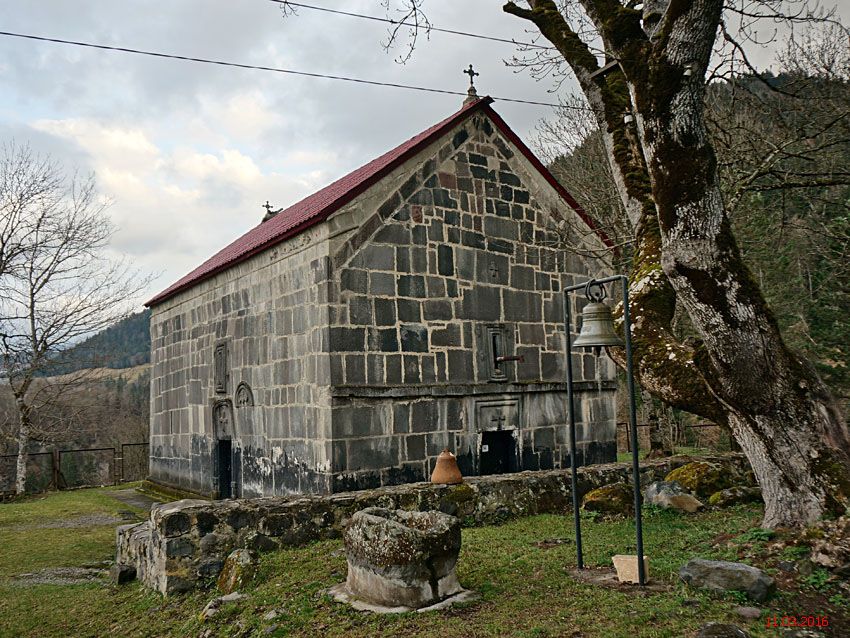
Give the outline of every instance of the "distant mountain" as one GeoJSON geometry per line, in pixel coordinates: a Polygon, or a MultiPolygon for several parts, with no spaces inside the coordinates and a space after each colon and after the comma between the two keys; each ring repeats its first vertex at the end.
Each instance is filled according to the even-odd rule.
{"type": "Polygon", "coordinates": [[[85,340],[62,354],[62,361],[44,372],[49,376],[67,373],[82,369],[99,367],[104,368],[122,369],[150,363],[150,309],[138,313],[134,314],[85,340]]]}

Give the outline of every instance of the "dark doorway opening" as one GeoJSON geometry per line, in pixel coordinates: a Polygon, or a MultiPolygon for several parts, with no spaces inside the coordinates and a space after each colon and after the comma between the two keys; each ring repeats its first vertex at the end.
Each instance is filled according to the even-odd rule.
{"type": "Polygon", "coordinates": [[[497,431],[484,431],[482,435],[480,455],[480,475],[509,473],[517,471],[516,441],[512,434],[513,430],[501,430],[497,431]]]}
{"type": "Polygon", "coordinates": [[[231,439],[218,440],[218,476],[219,498],[222,499],[232,498],[232,450],[231,439]]]}

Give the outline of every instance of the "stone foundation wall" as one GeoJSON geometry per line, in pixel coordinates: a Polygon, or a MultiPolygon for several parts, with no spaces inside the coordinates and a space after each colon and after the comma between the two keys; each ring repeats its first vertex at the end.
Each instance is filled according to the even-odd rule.
{"type": "MultiPolygon", "coordinates": [[[[457,516],[466,526],[499,523],[511,518],[544,513],[567,514],[571,507],[570,474],[568,470],[552,470],[467,478],[462,485],[447,486],[418,483],[322,496],[292,497],[269,497],[253,499],[220,501],[183,500],[154,507],[149,520],[143,523],[119,527],[117,531],[117,563],[135,566],[138,577],[145,585],[166,594],[209,586],[218,574],[227,555],[237,547],[268,551],[321,539],[338,538],[354,512],[373,506],[420,511],[437,510],[457,516]]],[[[619,481],[629,482],[631,470],[629,464],[608,464],[584,467],[579,470],[579,491],[581,496],[591,489],[619,481]]],[[[673,469],[693,460],[687,457],[672,458],[645,462],[641,469],[641,484],[661,479],[673,469]]],[[[723,464],[732,472],[744,475],[749,468],[743,454],[730,454],[709,459],[723,464]]]]}
{"type": "MultiPolygon", "coordinates": [[[[522,471],[548,470],[569,467],[567,391],[564,383],[512,384],[506,383],[481,386],[467,385],[373,390],[370,394],[359,388],[350,393],[341,388],[335,389],[332,409],[334,426],[333,439],[334,493],[428,480],[440,451],[447,448],[456,454],[461,472],[466,476],[522,471]],[[488,433],[503,433],[512,449],[509,466],[495,471],[486,451],[488,433]]],[[[616,385],[612,382],[576,382],[576,431],[578,464],[583,465],[615,462],[613,399],[616,385]]]]}

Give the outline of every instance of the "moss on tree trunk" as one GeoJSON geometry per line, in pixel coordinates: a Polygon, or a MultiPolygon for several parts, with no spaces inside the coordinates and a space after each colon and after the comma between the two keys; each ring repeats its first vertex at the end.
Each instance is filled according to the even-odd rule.
{"type": "Polygon", "coordinates": [[[665,401],[728,426],[748,458],[765,497],[765,526],[801,526],[850,505],[850,435],[829,393],[814,371],[786,347],[761,291],[741,258],[721,196],[716,158],[704,124],[704,77],[721,16],[722,0],[671,1],[659,19],[642,23],[641,13],[607,0],[582,0],[582,4],[611,58],[620,60],[619,69],[607,78],[591,75],[600,68],[588,45],[582,42],[552,0],[530,0],[531,11],[509,2],[504,10],[533,22],[557,48],[574,71],[606,134],[618,188],[635,225],[634,267],[630,280],[634,319],[635,360],[642,386],[665,401]],[[700,340],[690,344],[678,343],[670,328],[677,301],[683,305],[700,340]],[[626,127],[621,115],[628,110],[634,117],[634,128],[626,127]]]}

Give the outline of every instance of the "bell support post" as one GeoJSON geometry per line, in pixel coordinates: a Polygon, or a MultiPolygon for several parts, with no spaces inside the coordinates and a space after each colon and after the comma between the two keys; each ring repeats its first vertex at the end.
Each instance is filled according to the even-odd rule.
{"type": "Polygon", "coordinates": [[[571,342],[571,325],[572,321],[568,291],[576,288],[569,288],[564,291],[564,306],[566,349],[566,363],[568,404],[570,457],[571,469],[571,486],[573,507],[577,561],[577,569],[584,569],[581,530],[579,511],[577,478],[576,445],[574,404],[573,383],[573,372],[571,354],[572,347],[571,342]]]}
{"type": "Polygon", "coordinates": [[[583,569],[583,562],[577,480],[576,447],[572,357],[573,346],[591,348],[598,357],[602,347],[625,346],[627,383],[629,396],[629,416],[635,516],[638,582],[642,587],[646,582],[642,527],[639,456],[636,428],[636,409],[635,386],[632,361],[631,322],[627,276],[615,275],[601,279],[591,279],[585,282],[564,288],[564,312],[566,347],[566,363],[570,445],[571,479],[578,569],[583,569]],[[613,328],[613,321],[610,310],[603,302],[607,294],[605,283],[621,282],[623,297],[624,341],[620,339],[613,328]],[[570,310],[569,293],[583,288],[589,303],[583,311],[583,322],[579,337],[573,342],[571,332],[572,315],[570,310]]]}

